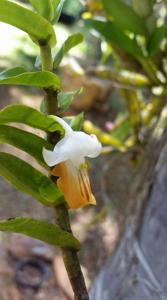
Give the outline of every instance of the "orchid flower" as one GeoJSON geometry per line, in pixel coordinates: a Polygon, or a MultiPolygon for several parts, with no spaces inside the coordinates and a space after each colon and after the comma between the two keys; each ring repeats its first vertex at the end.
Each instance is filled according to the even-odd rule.
{"type": "Polygon", "coordinates": [[[95,135],[89,135],[83,132],[79,131],[73,131],[71,127],[61,118],[54,116],[54,119],[65,129],[65,134],[63,138],[57,143],[52,151],[43,148],[43,156],[45,161],[48,166],[53,167],[52,171],[52,175],[59,177],[57,181],[57,184],[60,190],[64,195],[64,197],[70,208],[79,208],[86,205],[91,204],[96,204],[96,200],[92,193],[88,174],[87,169],[87,165],[85,161],[85,157],[93,158],[98,156],[101,151],[101,144],[95,135]]]}

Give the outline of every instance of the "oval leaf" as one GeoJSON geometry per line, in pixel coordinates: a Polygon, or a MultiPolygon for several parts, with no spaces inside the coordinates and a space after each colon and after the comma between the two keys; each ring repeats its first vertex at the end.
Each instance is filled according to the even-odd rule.
{"type": "Polygon", "coordinates": [[[116,25],[124,31],[126,31],[127,30],[136,34],[142,35],[146,35],[146,27],[145,29],[144,23],[142,19],[131,7],[120,0],[109,0],[111,1],[106,0],[102,0],[103,6],[108,16],[113,18],[116,25]]]}
{"type": "Polygon", "coordinates": [[[36,135],[14,127],[5,125],[0,125],[0,144],[9,144],[15,147],[20,149],[25,152],[29,154],[36,159],[38,163],[45,167],[47,170],[48,168],[43,158],[42,151],[43,147],[47,148],[48,149],[53,149],[53,145],[49,144],[46,140],[36,135]]]}
{"type": "Polygon", "coordinates": [[[80,244],[78,240],[71,234],[65,231],[60,229],[57,225],[52,224],[45,221],[40,220],[36,220],[28,218],[16,218],[16,219],[0,221],[0,231],[10,232],[23,234],[28,236],[42,241],[47,243],[51,245],[57,246],[65,248],[72,248],[78,250],[79,250],[80,246],[80,244]]]}
{"type": "Polygon", "coordinates": [[[40,88],[45,88],[49,89],[51,88],[55,90],[60,89],[60,79],[53,73],[48,71],[28,72],[22,68],[13,68],[4,71],[0,73],[0,84],[3,85],[3,84],[22,85],[32,86],[40,88]]]}
{"type": "Polygon", "coordinates": [[[53,205],[60,204],[62,201],[62,196],[61,192],[57,189],[55,184],[51,180],[36,169],[24,161],[10,154],[6,153],[0,152],[0,175],[4,177],[8,181],[17,189],[32,196],[33,197],[43,204],[48,206],[53,205]],[[47,187],[47,195],[46,192],[45,187],[47,187]]]}
{"type": "Polygon", "coordinates": [[[50,46],[54,46],[56,42],[56,39],[53,27],[51,25],[46,19],[39,15],[15,3],[5,0],[0,0],[0,21],[3,22],[7,23],[16,27],[26,32],[40,45],[49,44],[50,46]]]}
{"type": "Polygon", "coordinates": [[[79,44],[83,41],[83,35],[80,33],[76,33],[68,37],[64,43],[64,52],[65,54],[71,50],[71,49],[79,44]]]}
{"type": "Polygon", "coordinates": [[[59,123],[58,123],[50,116],[44,114],[30,107],[24,105],[14,104],[16,105],[11,105],[7,106],[2,110],[0,112],[0,124],[4,124],[12,122],[21,123],[28,125],[32,127],[40,129],[45,131],[48,132],[60,131],[61,134],[64,134],[64,130],[59,123]]]}

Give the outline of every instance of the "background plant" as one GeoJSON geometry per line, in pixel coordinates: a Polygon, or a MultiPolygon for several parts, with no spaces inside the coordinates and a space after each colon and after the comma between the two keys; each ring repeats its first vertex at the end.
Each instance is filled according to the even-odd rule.
{"type": "Polygon", "coordinates": [[[85,22],[86,26],[101,39],[102,50],[101,61],[97,66],[97,68],[92,70],[92,74],[104,79],[111,80],[111,85],[116,88],[125,104],[126,108],[123,112],[118,114],[114,121],[114,125],[108,133],[101,130],[87,121],[84,126],[86,131],[91,132],[93,129],[104,144],[109,144],[113,147],[121,151],[140,144],[144,144],[147,139],[147,132],[154,128],[155,122],[165,104],[166,90],[166,64],[165,60],[166,46],[166,26],[165,22],[166,14],[166,5],[165,1],[126,1],[121,0],[117,1],[111,1],[103,0],[101,1],[87,1],[88,13],[84,14],[85,22]]]}

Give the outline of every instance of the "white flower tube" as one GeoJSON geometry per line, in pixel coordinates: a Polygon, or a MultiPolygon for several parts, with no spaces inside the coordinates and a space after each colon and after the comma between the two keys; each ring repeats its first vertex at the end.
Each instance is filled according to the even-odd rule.
{"type": "Polygon", "coordinates": [[[89,157],[93,158],[98,156],[100,154],[102,146],[95,135],[89,135],[83,132],[79,131],[73,131],[71,127],[62,119],[58,117],[54,116],[55,120],[64,128],[65,132],[64,138],[58,142],[52,152],[44,148],[43,151],[43,155],[44,159],[48,166],[53,167],[52,174],[58,177],[57,184],[59,188],[64,195],[65,199],[68,204],[70,208],[78,208],[90,204],[96,204],[96,201],[91,191],[90,183],[89,178],[87,171],[87,166],[85,161],[85,157],[89,157]]]}

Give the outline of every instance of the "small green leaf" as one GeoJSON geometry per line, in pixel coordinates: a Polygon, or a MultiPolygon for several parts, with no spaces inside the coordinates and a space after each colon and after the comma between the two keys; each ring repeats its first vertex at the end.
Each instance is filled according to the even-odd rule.
{"type": "Polygon", "coordinates": [[[36,199],[40,202],[47,206],[59,204],[62,200],[62,196],[61,192],[57,189],[55,184],[51,180],[36,169],[24,161],[10,154],[0,152],[0,175],[4,177],[8,181],[16,188],[21,191],[30,195],[36,199]],[[47,185],[47,196],[44,190],[47,185]]]}
{"type": "Polygon", "coordinates": [[[67,111],[67,110],[71,104],[75,96],[81,93],[83,89],[81,88],[74,91],[68,92],[60,92],[58,95],[58,102],[59,112],[62,113],[66,111],[67,111]]]}
{"type": "Polygon", "coordinates": [[[80,246],[79,242],[72,234],[60,229],[57,225],[49,223],[45,221],[40,220],[36,220],[28,218],[16,218],[16,219],[0,221],[0,231],[18,233],[23,234],[28,236],[42,241],[47,243],[51,245],[58,246],[65,248],[73,248],[79,250],[80,246]]]}
{"type": "Polygon", "coordinates": [[[152,35],[151,35],[150,39],[148,43],[148,52],[150,56],[154,56],[159,50],[160,52],[160,45],[163,39],[165,38],[167,30],[166,32],[166,26],[164,25],[161,26],[156,28],[152,35]]]}
{"type": "Polygon", "coordinates": [[[55,90],[60,89],[60,79],[53,73],[48,71],[28,72],[22,68],[18,67],[10,69],[4,71],[0,73],[0,85],[5,84],[19,85],[23,85],[32,86],[40,88],[47,88],[47,89],[51,88],[55,90]]]}
{"type": "MultiPolygon", "coordinates": [[[[5,0],[0,0],[0,21],[3,22],[7,23],[16,27],[28,33],[33,40],[40,45],[49,44],[50,46],[54,46],[56,42],[56,39],[53,27],[52,26],[46,19],[30,10],[27,9],[22,6],[12,2],[5,0]]],[[[40,1],[43,2],[47,2],[45,1],[40,1]]]]}
{"type": "Polygon", "coordinates": [[[91,27],[93,28],[109,42],[120,48],[126,52],[132,55],[136,58],[140,57],[144,57],[143,56],[142,50],[139,47],[134,39],[131,39],[122,31],[113,23],[115,22],[109,22],[111,21],[106,22],[94,19],[90,19],[85,21],[86,25],[90,28],[91,27]]]}
{"type": "Polygon", "coordinates": [[[22,123],[30,126],[36,128],[49,132],[59,131],[63,134],[64,133],[64,129],[62,128],[60,124],[55,121],[52,116],[49,116],[42,113],[30,107],[23,105],[17,104],[13,104],[15,105],[10,105],[5,107],[4,109],[0,111],[0,124],[4,124],[14,122],[18,123],[22,123]]]}
{"type": "Polygon", "coordinates": [[[53,146],[50,144],[44,139],[36,135],[17,128],[10,126],[4,125],[0,125],[0,144],[9,144],[14,146],[15,147],[20,149],[29,154],[37,160],[39,164],[43,166],[48,169],[43,159],[42,151],[43,147],[47,148],[48,149],[53,149],[53,146]]]}
{"type": "Polygon", "coordinates": [[[126,31],[126,30],[139,35],[146,35],[146,29],[143,20],[131,7],[120,0],[109,0],[111,1],[106,0],[102,0],[103,6],[107,15],[113,18],[115,23],[118,27],[124,31],[126,31]]]}
{"type": "Polygon", "coordinates": [[[80,33],[76,33],[68,37],[64,43],[64,52],[65,54],[71,50],[73,48],[82,42],[83,42],[83,35],[80,33]]]}
{"type": "Polygon", "coordinates": [[[68,53],[71,49],[79,44],[83,41],[83,35],[80,33],[76,33],[72,35],[67,38],[60,49],[58,51],[55,56],[53,66],[54,64],[54,68],[57,68],[61,62],[63,58],[64,55],[68,53]]]}
{"type": "Polygon", "coordinates": [[[71,126],[71,128],[76,131],[77,131],[82,129],[84,118],[84,113],[81,113],[75,116],[67,117],[62,118],[71,126]]]}

